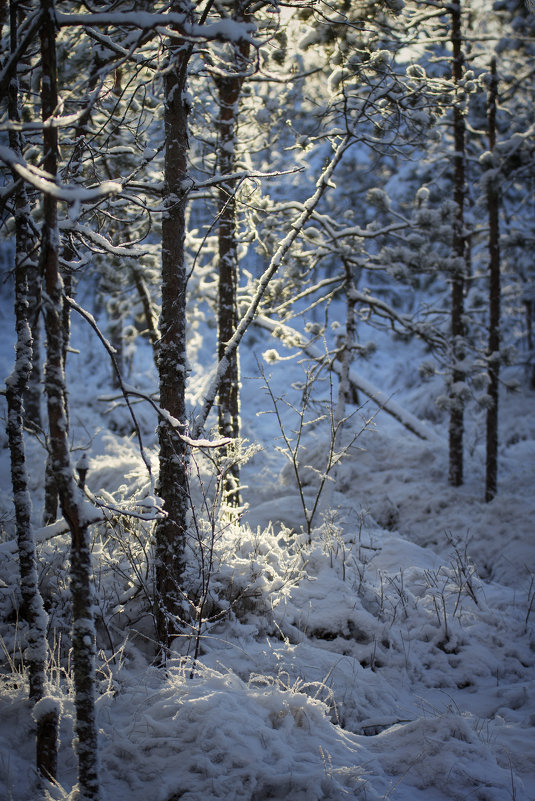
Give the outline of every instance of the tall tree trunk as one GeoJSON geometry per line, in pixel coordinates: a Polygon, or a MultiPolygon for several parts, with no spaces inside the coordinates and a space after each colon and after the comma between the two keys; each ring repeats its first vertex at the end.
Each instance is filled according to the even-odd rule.
{"type": "MultiPolygon", "coordinates": [[[[501,335],[500,328],[500,313],[501,297],[500,274],[499,213],[499,192],[497,178],[493,175],[487,186],[487,198],[489,222],[489,321],[488,356],[488,374],[489,380],[488,391],[491,401],[487,411],[486,430],[486,480],[485,499],[488,503],[495,497],[497,490],[498,462],[498,426],[500,350],[501,335]]],[[[498,87],[496,60],[494,57],[491,63],[491,80],[488,101],[488,126],[489,150],[493,153],[496,142],[496,111],[498,87]]]]}
{"type": "MultiPolygon", "coordinates": [[[[84,101],[84,106],[76,127],[74,139],[75,144],[69,164],[69,178],[75,182],[80,182],[82,178],[82,163],[85,147],[85,140],[91,115],[91,105],[88,97],[98,84],[99,72],[104,62],[101,56],[101,49],[97,46],[94,51],[90,69],[88,93],[84,101]]],[[[58,506],[58,488],[53,468],[53,459],[49,453],[45,469],[45,492],[43,518],[43,525],[49,525],[57,520],[58,506]]],[[[64,298],[62,305],[62,319],[63,331],[62,354],[63,371],[65,371],[68,348],[70,337],[70,305],[64,298]]],[[[77,255],[73,240],[68,238],[63,245],[62,260],[65,265],[70,265],[77,255]]],[[[74,280],[71,267],[67,266],[63,272],[64,296],[74,296],[74,280]]],[[[68,399],[65,397],[65,415],[68,423],[68,399]]]]}
{"type": "MultiPolygon", "coordinates": [[[[6,396],[8,411],[7,431],[11,461],[11,473],[15,511],[22,604],[21,616],[28,625],[26,657],[29,677],[29,696],[36,704],[44,695],[47,649],[46,633],[47,617],[38,585],[34,539],[31,524],[31,503],[28,487],[23,431],[23,398],[32,369],[32,344],[31,328],[28,318],[28,276],[33,245],[33,237],[29,226],[30,210],[26,189],[23,183],[15,198],[15,229],[16,233],[15,284],[16,353],[14,370],[6,381],[6,396]]],[[[57,710],[48,708],[43,715],[37,716],[36,745],[36,764],[39,774],[55,780],[57,767],[57,740],[58,718],[57,710]]],[[[20,122],[17,79],[10,82],[8,101],[10,121],[20,122]]],[[[13,53],[17,46],[17,2],[10,2],[10,48],[13,53]]],[[[22,158],[21,134],[12,129],[9,133],[10,147],[22,158]]],[[[32,276],[37,272],[33,263],[32,276]]]]}
{"type": "MultiPolygon", "coordinates": [[[[218,265],[219,279],[218,302],[218,361],[223,359],[226,346],[234,334],[238,323],[237,294],[238,284],[237,233],[235,182],[229,179],[221,183],[218,194],[218,265]]],[[[219,170],[223,176],[233,174],[236,163],[236,138],[240,95],[249,52],[249,43],[243,42],[234,49],[232,68],[236,73],[216,78],[219,106],[218,132],[219,138],[218,152],[219,170]]],[[[239,402],[240,382],[238,349],[228,358],[228,367],[220,382],[218,397],[218,429],[222,436],[237,440],[240,433],[240,411],[239,402]]],[[[228,504],[235,507],[240,506],[239,485],[239,464],[235,462],[225,477],[223,489],[228,504]]],[[[236,7],[235,16],[236,21],[244,21],[244,14],[236,7]]]]}
{"type": "MultiPolygon", "coordinates": [[[[43,418],[41,404],[43,394],[42,383],[41,334],[41,277],[38,260],[38,248],[34,235],[27,243],[27,283],[28,319],[32,335],[32,362],[30,375],[25,389],[23,402],[24,410],[24,423],[29,429],[42,430],[43,426],[43,418]]],[[[18,80],[19,87],[26,96],[33,96],[30,77],[32,66],[30,57],[26,51],[20,59],[18,72],[20,76],[18,80]]],[[[32,6],[18,0],[14,5],[15,22],[22,26],[27,14],[33,10],[32,6]]]]}
{"type": "MultiPolygon", "coordinates": [[[[168,61],[164,81],[164,107],[165,147],[162,237],[160,344],[158,350],[158,361],[161,407],[183,426],[186,421],[186,293],[187,279],[184,248],[187,188],[188,118],[189,109],[186,93],[188,65],[191,49],[183,43],[177,44],[175,39],[170,39],[168,61]]],[[[172,425],[166,421],[159,421],[159,494],[163,500],[167,518],[158,521],[155,533],[156,623],[158,640],[164,653],[177,630],[182,608],[181,584],[184,571],[184,552],[187,527],[188,497],[187,472],[188,454],[186,445],[172,425]]],[[[183,12],[181,3],[173,3],[172,12],[183,12]]]]}
{"type": "MultiPolygon", "coordinates": [[[[72,540],[71,553],[72,639],[75,698],[79,796],[82,801],[98,801],[99,793],[97,743],[97,731],[95,717],[95,634],[93,614],[91,575],[91,559],[87,520],[83,507],[83,497],[75,481],[70,457],[67,433],[66,392],[64,369],[63,287],[59,269],[59,243],[57,201],[50,195],[44,195],[43,202],[42,260],[45,285],[45,327],[47,339],[47,359],[45,369],[45,382],[49,423],[51,459],[57,482],[62,512],[70,528],[72,540]]],[[[44,168],[54,178],[57,174],[58,141],[57,128],[49,124],[57,109],[57,77],[55,35],[56,28],[54,0],[41,0],[43,18],[40,31],[42,68],[41,97],[43,122],[44,168]]]]}
{"type": "MultiPolygon", "coordinates": [[[[453,113],[454,141],[454,200],[456,207],[453,238],[453,252],[456,262],[451,280],[451,327],[453,367],[451,377],[449,439],[449,482],[454,486],[460,486],[463,482],[464,403],[462,388],[466,374],[458,367],[465,354],[464,292],[466,268],[466,240],[464,228],[465,170],[465,126],[464,113],[456,98],[453,113]]],[[[462,45],[462,32],[461,5],[460,1],[450,6],[452,24],[451,35],[453,54],[453,78],[456,85],[462,80],[464,64],[462,45]]]]}

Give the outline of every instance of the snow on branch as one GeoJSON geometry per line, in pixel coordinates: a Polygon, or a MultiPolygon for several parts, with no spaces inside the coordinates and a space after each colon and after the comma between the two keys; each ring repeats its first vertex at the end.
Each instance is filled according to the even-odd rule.
{"type": "Polygon", "coordinates": [[[45,122],[38,120],[27,121],[3,120],[0,126],[0,130],[5,131],[36,132],[41,131],[45,128],[58,128],[74,127],[85,113],[85,108],[84,110],[67,115],[49,117],[45,122]]]}
{"type": "Polygon", "coordinates": [[[178,429],[184,429],[187,425],[179,421],[166,410],[161,407],[150,395],[128,385],[123,382],[121,386],[121,394],[99,396],[98,400],[107,402],[119,400],[127,395],[143,400],[149,403],[159,417],[167,423],[174,429],[181,440],[191,447],[206,449],[211,449],[220,448],[231,444],[232,439],[227,437],[221,437],[215,440],[209,440],[205,438],[193,438],[182,432],[178,429]]]}
{"type": "Polygon", "coordinates": [[[105,252],[115,256],[132,257],[138,258],[152,253],[152,248],[143,248],[126,243],[119,245],[114,245],[104,236],[86,226],[65,220],[59,226],[60,230],[65,231],[78,236],[90,250],[102,253],[105,252]]]}
{"type": "Polygon", "coordinates": [[[106,181],[93,188],[84,188],[77,185],[63,184],[55,180],[46,172],[32,165],[25,163],[10,147],[0,146],[0,159],[17,174],[39,191],[58,200],[73,204],[100,199],[110,195],[116,194],[121,191],[121,183],[112,181],[106,181]]]}
{"type": "Polygon", "coordinates": [[[82,14],[69,14],[57,13],[55,18],[59,27],[81,26],[89,28],[99,26],[105,27],[112,26],[124,28],[134,28],[146,30],[164,29],[166,35],[171,37],[179,35],[184,38],[205,41],[212,41],[237,42],[246,41],[256,45],[253,35],[256,30],[256,24],[249,22],[240,22],[230,19],[224,19],[217,22],[202,25],[190,22],[188,14],[170,13],[155,13],[138,11],[122,12],[109,12],[82,14]]]}

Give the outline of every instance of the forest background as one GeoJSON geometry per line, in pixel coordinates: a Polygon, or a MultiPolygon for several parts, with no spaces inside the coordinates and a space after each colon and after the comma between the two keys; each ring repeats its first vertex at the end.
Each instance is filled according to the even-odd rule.
{"type": "Polygon", "coordinates": [[[1,728],[5,798],[106,798],[126,793],[157,799],[407,798],[533,798],[533,629],[534,577],[531,492],[534,450],[533,83],[534,14],[521,2],[337,2],[69,3],[11,1],[0,8],[2,47],[0,82],[1,242],[5,435],[0,566],[5,726],[1,728]],[[447,688],[450,700],[444,707],[435,694],[447,688]]]}

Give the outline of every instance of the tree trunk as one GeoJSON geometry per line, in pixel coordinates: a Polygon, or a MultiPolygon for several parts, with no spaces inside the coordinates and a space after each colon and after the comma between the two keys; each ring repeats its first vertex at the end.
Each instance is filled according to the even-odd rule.
{"type": "MultiPolygon", "coordinates": [[[[45,286],[45,327],[47,339],[47,358],[45,372],[52,466],[56,478],[62,512],[71,532],[71,588],[73,621],[72,634],[73,665],[75,696],[79,796],[82,801],[98,801],[99,795],[97,741],[95,714],[95,639],[91,579],[91,562],[87,518],[82,508],[83,498],[75,482],[70,457],[67,433],[66,392],[64,368],[63,288],[59,268],[59,244],[57,202],[51,195],[43,195],[43,212],[42,259],[45,286]]],[[[40,31],[42,70],[41,92],[44,152],[43,167],[52,176],[56,177],[58,151],[57,128],[45,124],[57,112],[57,78],[55,36],[55,9],[53,0],[41,0],[43,18],[40,31]]]]}
{"type": "MultiPolygon", "coordinates": [[[[27,262],[26,268],[27,284],[28,318],[32,336],[32,362],[30,375],[25,389],[23,402],[24,410],[24,423],[27,428],[34,430],[43,430],[43,418],[41,404],[43,392],[42,385],[41,332],[41,277],[38,260],[38,246],[34,235],[26,243],[27,250],[25,251],[27,262]]],[[[32,65],[30,57],[26,51],[21,57],[18,67],[19,76],[17,82],[21,90],[27,97],[33,95],[30,78],[32,65]]],[[[14,16],[13,25],[22,25],[25,20],[26,14],[34,10],[18,0],[13,4],[14,10],[14,16]]]]}
{"type": "MultiPolygon", "coordinates": [[[[76,127],[74,139],[75,143],[70,162],[69,177],[75,181],[81,181],[85,136],[87,132],[91,114],[91,107],[86,97],[85,104],[76,127]]],[[[45,492],[43,518],[43,526],[50,525],[57,519],[58,507],[58,488],[53,469],[53,461],[49,453],[45,469],[45,492]]],[[[68,348],[70,337],[70,306],[65,297],[74,297],[74,280],[71,267],[67,266],[63,273],[64,287],[63,291],[64,299],[62,305],[62,321],[63,331],[62,354],[63,371],[65,371],[68,348]]],[[[90,71],[88,93],[92,92],[97,84],[99,72],[103,62],[100,56],[100,51],[98,47],[94,51],[90,71]]],[[[77,254],[72,239],[67,239],[63,247],[62,260],[64,264],[69,265],[75,259],[77,254]]],[[[65,397],[64,405],[67,422],[69,410],[67,397],[65,397]]]]}
{"type": "MultiPolygon", "coordinates": [[[[499,373],[500,363],[499,354],[501,337],[500,328],[500,307],[501,297],[500,274],[499,217],[499,192],[497,179],[494,175],[487,185],[487,199],[489,219],[489,325],[488,352],[488,375],[489,379],[488,394],[491,400],[487,413],[486,428],[486,480],[485,499],[488,503],[495,497],[497,490],[498,462],[498,417],[499,395],[499,373]]],[[[494,57],[491,63],[491,81],[488,100],[488,124],[489,150],[493,153],[496,143],[496,111],[498,87],[496,64],[494,57]]]]}
{"type": "MultiPolygon", "coordinates": [[[[41,278],[38,268],[37,259],[32,258],[27,270],[29,317],[32,336],[32,367],[24,394],[24,423],[30,429],[41,430],[43,426],[41,407],[42,387],[41,350],[41,278]]],[[[27,253],[31,253],[33,245],[29,244],[27,253]]]]}
{"type": "MultiPolygon", "coordinates": [[[[14,370],[6,381],[6,398],[8,410],[7,432],[11,459],[11,473],[15,511],[22,602],[21,617],[28,625],[26,657],[29,677],[29,697],[35,704],[44,694],[47,650],[47,617],[39,590],[36,566],[35,544],[31,524],[31,502],[28,487],[23,431],[23,398],[32,370],[32,344],[31,328],[28,318],[28,278],[33,238],[29,225],[30,211],[26,189],[23,183],[15,198],[15,220],[16,242],[15,267],[15,314],[17,339],[15,349],[16,353],[14,370]]],[[[55,780],[57,769],[57,740],[58,718],[57,711],[50,710],[37,721],[36,740],[36,766],[41,775],[55,780]]],[[[19,122],[18,82],[11,80],[8,99],[10,121],[19,122]]],[[[10,5],[10,43],[11,53],[17,48],[17,3],[12,1],[10,5]]],[[[9,134],[10,147],[22,158],[21,134],[12,130],[9,134]]],[[[32,276],[37,272],[33,263],[32,276]]]]}
{"type": "Polygon", "coordinates": [[[115,351],[115,364],[112,368],[111,375],[112,384],[115,389],[119,388],[124,377],[125,371],[124,336],[124,316],[120,299],[112,296],[106,305],[110,342],[115,351]],[[119,372],[120,376],[117,373],[115,366],[119,372]]]}
{"type": "MultiPolygon", "coordinates": [[[[227,180],[220,185],[218,196],[218,256],[219,287],[218,296],[218,361],[223,359],[226,346],[236,330],[238,319],[237,300],[238,274],[235,181],[227,180]]],[[[230,75],[216,79],[219,103],[218,133],[219,137],[219,169],[222,175],[229,175],[234,172],[236,159],[236,134],[239,100],[243,78],[239,75],[230,75]]],[[[218,397],[218,426],[220,435],[237,440],[240,434],[239,381],[239,358],[237,348],[228,360],[228,367],[220,382],[218,397]]],[[[240,472],[238,463],[233,463],[224,480],[223,491],[228,504],[235,507],[240,506],[239,487],[240,472]]],[[[236,57],[234,67],[238,70],[246,64],[246,46],[242,46],[240,54],[236,57]]]]}
{"type": "MultiPolygon", "coordinates": [[[[456,207],[453,238],[453,252],[455,259],[455,267],[452,275],[451,300],[451,327],[453,367],[451,377],[449,439],[449,482],[454,486],[460,486],[463,482],[464,399],[462,391],[466,374],[458,367],[465,354],[464,291],[466,267],[466,239],[464,229],[465,169],[465,125],[464,114],[456,99],[453,112],[454,140],[454,200],[456,207]]],[[[462,37],[461,2],[450,5],[452,23],[451,38],[453,53],[453,78],[456,85],[462,80],[464,61],[462,49],[462,37]]]]}
{"type": "MultiPolygon", "coordinates": [[[[170,39],[168,61],[164,81],[165,162],[164,167],[164,212],[162,220],[162,248],[161,283],[162,299],[158,356],[161,407],[183,426],[186,421],[185,391],[186,387],[186,295],[187,277],[184,253],[185,219],[187,190],[188,116],[189,108],[185,91],[190,50],[184,43],[176,44],[176,39],[170,39]]],[[[158,640],[164,654],[177,630],[182,608],[181,582],[184,570],[184,552],[187,527],[188,497],[187,472],[188,454],[186,445],[169,422],[161,420],[159,426],[159,494],[163,500],[167,518],[157,522],[155,534],[156,622],[158,640]]],[[[184,11],[179,2],[172,5],[174,12],[184,11]]]]}
{"type": "Polygon", "coordinates": [[[159,340],[159,333],[157,325],[157,318],[153,311],[153,306],[149,290],[141,271],[136,265],[132,264],[129,267],[138,295],[142,305],[145,321],[146,331],[154,351],[154,356],[157,364],[157,355],[159,340]]]}
{"type": "MultiPolygon", "coordinates": [[[[237,249],[236,181],[226,180],[220,184],[218,195],[218,266],[219,279],[218,300],[218,362],[223,359],[227,345],[234,334],[238,323],[237,292],[239,280],[237,249]]],[[[217,76],[215,80],[218,94],[219,116],[217,125],[218,139],[218,164],[220,173],[224,176],[233,174],[236,166],[237,130],[240,96],[249,57],[250,43],[244,41],[227,47],[233,52],[228,61],[229,75],[217,76]]],[[[236,441],[240,434],[240,410],[239,399],[240,387],[239,354],[237,349],[229,356],[227,371],[222,375],[218,395],[218,427],[220,435],[236,441]]],[[[223,493],[229,506],[240,507],[239,483],[240,479],[239,463],[235,461],[224,478],[223,493]]],[[[238,23],[246,20],[243,0],[235,0],[233,18],[238,23]]]]}

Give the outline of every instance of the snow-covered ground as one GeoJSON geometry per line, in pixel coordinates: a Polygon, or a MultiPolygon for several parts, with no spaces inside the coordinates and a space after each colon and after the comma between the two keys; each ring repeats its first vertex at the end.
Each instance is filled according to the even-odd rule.
{"type": "MultiPolygon", "coordinates": [[[[247,508],[240,523],[220,520],[215,528],[214,565],[200,635],[200,660],[192,664],[196,636],[178,639],[166,671],[150,665],[152,625],[143,596],[127,592],[134,564],[143,587],[148,528],[133,522],[94,536],[100,656],[98,713],[103,801],[322,801],[344,799],[416,801],[530,801],[535,798],[535,563],[534,518],[535,419],[533,391],[526,388],[502,396],[499,495],[491,504],[484,504],[484,418],[468,418],[466,482],[459,490],[447,486],[446,422],[426,421],[436,437],[423,442],[369,401],[349,419],[343,434],[345,444],[359,434],[325,489],[309,539],[290,463],[275,447],[282,445],[270,404],[256,362],[274,344],[264,332],[251,332],[242,351],[244,435],[262,446],[243,469],[247,508]]],[[[95,398],[110,393],[106,359],[76,321],[70,363],[73,446],[90,448],[89,489],[100,496],[126,502],[145,493],[147,480],[122,410],[95,398]]],[[[0,800],[35,800],[30,712],[20,654],[22,633],[13,612],[18,567],[8,538],[13,530],[8,452],[2,440],[0,503],[6,542],[0,545],[0,603],[6,615],[0,630],[4,650],[0,707],[0,800]]],[[[59,535],[41,544],[41,584],[57,634],[52,654],[50,693],[62,701],[59,787],[50,791],[53,798],[63,798],[75,781],[72,686],[66,650],[68,602],[66,581],[67,535],[59,535]]],[[[408,410],[418,414],[433,404],[432,385],[417,382],[418,348],[384,340],[372,360],[358,365],[360,371],[408,410]]],[[[326,422],[307,427],[300,462],[307,506],[313,499],[329,445],[326,422]]],[[[275,394],[298,404],[303,368],[298,358],[264,364],[275,394]]],[[[28,439],[28,456],[36,527],[40,517],[44,452],[38,441],[28,439]]],[[[150,392],[156,385],[147,349],[135,353],[131,382],[150,392]]],[[[139,404],[137,409],[149,452],[156,461],[153,412],[139,404]]],[[[0,366],[5,376],[11,368],[12,350],[7,337],[0,350],[0,366]]],[[[192,374],[192,400],[202,391],[203,371],[192,374]]],[[[196,335],[199,348],[207,347],[201,319],[196,335]]],[[[288,408],[283,419],[289,430],[296,422],[288,408]]],[[[328,399],[328,380],[317,392],[328,399]]],[[[3,303],[4,325],[9,329],[9,312],[3,303]]],[[[281,356],[293,355],[276,344],[281,356]]]]}

